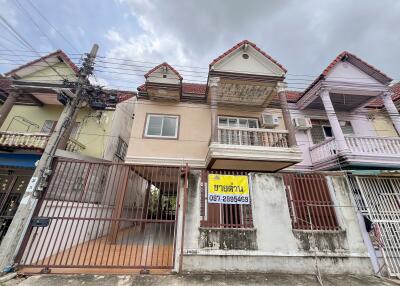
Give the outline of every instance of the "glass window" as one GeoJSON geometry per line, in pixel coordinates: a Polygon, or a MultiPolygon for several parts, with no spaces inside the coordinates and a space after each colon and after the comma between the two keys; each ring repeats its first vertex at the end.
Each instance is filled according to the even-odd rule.
{"type": "Polygon", "coordinates": [[[54,129],[57,123],[57,121],[51,120],[46,120],[43,125],[41,129],[41,132],[46,133],[51,133],[54,129]]]}
{"type": "Polygon", "coordinates": [[[256,119],[243,118],[229,117],[224,117],[220,116],[218,120],[218,125],[222,127],[231,127],[250,128],[258,128],[258,120],[256,119]]]}
{"type": "Polygon", "coordinates": [[[145,135],[149,137],[158,137],[173,138],[177,138],[178,120],[178,116],[160,115],[148,115],[145,135]]]}
{"type": "Polygon", "coordinates": [[[325,135],[325,138],[329,138],[333,137],[332,128],[329,126],[323,126],[323,130],[325,135]]]}

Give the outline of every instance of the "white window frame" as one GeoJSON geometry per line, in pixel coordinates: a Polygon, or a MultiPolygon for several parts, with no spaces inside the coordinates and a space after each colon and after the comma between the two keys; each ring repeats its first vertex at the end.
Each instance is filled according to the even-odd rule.
{"type": "Polygon", "coordinates": [[[228,120],[229,123],[229,119],[235,119],[237,121],[237,125],[236,127],[229,127],[231,128],[252,128],[250,127],[243,127],[239,126],[239,120],[242,119],[247,120],[247,126],[249,121],[250,120],[255,121],[257,127],[253,129],[258,129],[259,127],[259,123],[258,119],[252,118],[241,117],[227,116],[218,116],[218,127],[228,127],[230,126],[221,126],[220,123],[220,119],[223,118],[228,120]]]}
{"type": "Polygon", "coordinates": [[[179,121],[179,116],[175,115],[161,114],[147,114],[146,119],[145,131],[144,136],[147,138],[175,139],[179,138],[178,137],[179,121]],[[173,136],[164,136],[160,134],[161,135],[149,135],[148,132],[149,122],[151,117],[156,117],[163,118],[161,125],[161,133],[162,133],[164,121],[164,118],[172,118],[176,119],[175,131],[175,135],[173,136]]]}

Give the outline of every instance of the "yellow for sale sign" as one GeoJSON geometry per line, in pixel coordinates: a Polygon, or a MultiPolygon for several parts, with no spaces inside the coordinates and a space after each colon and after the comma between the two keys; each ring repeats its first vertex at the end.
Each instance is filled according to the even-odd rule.
{"type": "Polygon", "coordinates": [[[209,174],[208,177],[208,203],[234,204],[250,204],[249,194],[249,190],[248,177],[239,175],[231,175],[209,174]]]}

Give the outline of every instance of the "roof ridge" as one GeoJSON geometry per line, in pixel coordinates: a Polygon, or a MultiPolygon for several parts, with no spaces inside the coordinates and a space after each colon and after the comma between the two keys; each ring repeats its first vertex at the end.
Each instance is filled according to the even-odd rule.
{"type": "Polygon", "coordinates": [[[153,72],[162,66],[166,66],[172,70],[179,78],[181,81],[183,78],[176,69],[171,66],[171,65],[166,62],[162,62],[162,63],[154,67],[147,72],[144,76],[146,78],[153,72]]]}

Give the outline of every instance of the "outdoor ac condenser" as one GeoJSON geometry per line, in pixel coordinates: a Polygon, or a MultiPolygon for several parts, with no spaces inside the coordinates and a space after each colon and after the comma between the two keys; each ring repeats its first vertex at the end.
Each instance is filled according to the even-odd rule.
{"type": "Polygon", "coordinates": [[[299,130],[306,130],[311,128],[312,126],[312,124],[310,118],[295,118],[293,119],[295,128],[299,130]]]}
{"type": "Polygon", "coordinates": [[[269,114],[262,114],[261,119],[261,124],[262,128],[273,128],[279,125],[279,117],[275,115],[269,114]]]}

